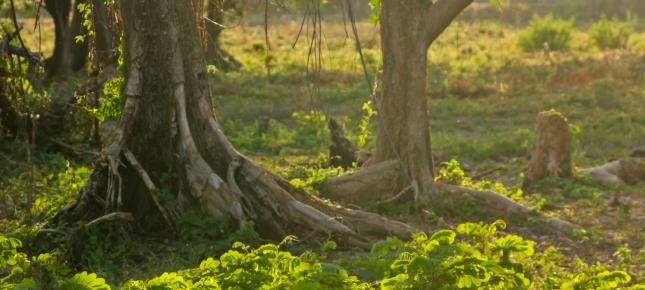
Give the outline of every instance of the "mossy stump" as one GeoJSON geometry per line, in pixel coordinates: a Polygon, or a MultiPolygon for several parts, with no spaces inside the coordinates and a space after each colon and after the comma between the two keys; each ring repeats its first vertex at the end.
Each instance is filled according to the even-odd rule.
{"type": "Polygon", "coordinates": [[[572,146],[572,137],[570,127],[566,118],[559,112],[552,110],[539,113],[537,117],[537,141],[531,153],[531,158],[525,172],[524,187],[536,182],[548,176],[573,177],[572,146]]]}

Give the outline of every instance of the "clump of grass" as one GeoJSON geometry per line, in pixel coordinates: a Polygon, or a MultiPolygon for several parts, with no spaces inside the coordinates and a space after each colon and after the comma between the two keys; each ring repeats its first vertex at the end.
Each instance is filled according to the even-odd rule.
{"type": "Polygon", "coordinates": [[[555,18],[551,13],[542,17],[535,15],[527,28],[519,34],[519,46],[525,51],[535,51],[539,50],[558,51],[567,50],[571,41],[573,28],[574,19],[572,18],[567,20],[555,18]]]}
{"type": "Polygon", "coordinates": [[[630,36],[634,31],[635,19],[631,17],[624,21],[614,18],[608,19],[606,15],[603,15],[600,20],[592,25],[590,33],[590,38],[593,44],[599,48],[604,50],[609,49],[617,49],[626,48],[629,42],[630,36]]]}

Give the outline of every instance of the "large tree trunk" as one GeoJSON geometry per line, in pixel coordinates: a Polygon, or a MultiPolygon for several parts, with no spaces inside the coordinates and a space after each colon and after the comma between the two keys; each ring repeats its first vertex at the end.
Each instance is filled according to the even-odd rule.
{"type": "Polygon", "coordinates": [[[221,33],[224,28],[223,24],[224,22],[224,11],[228,0],[208,0],[207,13],[208,20],[206,24],[207,38],[207,62],[224,71],[236,71],[240,69],[242,65],[235,57],[222,48],[219,40],[221,33]]]}
{"type": "Polygon", "coordinates": [[[427,193],[432,190],[433,172],[433,165],[430,144],[429,127],[427,110],[426,81],[427,53],[429,42],[425,40],[426,34],[426,5],[425,1],[382,1],[381,20],[381,37],[383,61],[383,69],[381,86],[381,93],[377,101],[378,110],[381,116],[374,159],[375,163],[391,160],[399,160],[402,164],[400,177],[397,186],[400,190],[410,184],[414,184],[416,190],[420,193],[427,193]]]}
{"type": "Polygon", "coordinates": [[[194,10],[188,2],[167,0],[139,0],[122,2],[122,15],[124,23],[129,69],[125,92],[127,99],[120,122],[105,146],[83,193],[75,205],[67,211],[67,221],[84,220],[103,220],[100,216],[111,213],[130,213],[113,215],[107,217],[132,217],[144,230],[177,231],[176,218],[191,211],[239,222],[254,220],[261,236],[278,240],[289,234],[303,235],[313,233],[322,236],[332,234],[349,245],[368,247],[370,241],[392,235],[407,237],[412,231],[412,227],[369,213],[327,205],[322,201],[295,188],[282,178],[263,169],[236,151],[223,134],[213,113],[205,60],[194,10]],[[161,190],[174,194],[171,198],[158,196],[161,190]]]}

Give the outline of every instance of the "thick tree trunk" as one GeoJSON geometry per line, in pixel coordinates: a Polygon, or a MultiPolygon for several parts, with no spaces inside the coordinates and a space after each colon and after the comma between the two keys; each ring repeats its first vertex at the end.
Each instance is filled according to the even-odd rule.
{"type": "Polygon", "coordinates": [[[537,119],[537,133],[538,137],[525,173],[524,186],[527,186],[549,176],[573,177],[573,170],[571,132],[567,120],[561,113],[553,111],[549,111],[539,113],[537,119]]]}
{"type": "Polygon", "coordinates": [[[381,93],[377,100],[378,111],[381,116],[374,159],[375,163],[391,160],[400,160],[402,173],[397,184],[397,188],[401,189],[412,183],[419,194],[424,195],[432,191],[433,173],[433,166],[430,142],[427,107],[426,84],[427,51],[429,44],[426,40],[426,1],[382,1],[381,19],[381,36],[383,60],[383,69],[381,87],[381,93]]]}
{"type": "Polygon", "coordinates": [[[224,10],[226,6],[226,0],[208,0],[207,13],[208,20],[206,24],[207,38],[207,62],[224,71],[236,71],[240,69],[242,65],[235,57],[222,48],[219,41],[221,33],[224,28],[223,26],[224,20],[224,10]]]}
{"type": "Polygon", "coordinates": [[[193,8],[187,2],[167,0],[140,0],[122,2],[122,16],[124,21],[129,70],[125,92],[127,99],[120,122],[105,147],[85,190],[77,203],[67,211],[69,220],[95,220],[102,215],[112,213],[132,213],[109,215],[132,217],[143,229],[165,231],[169,229],[177,231],[176,217],[195,211],[215,217],[226,218],[236,222],[254,220],[261,235],[278,240],[289,234],[303,235],[313,233],[323,236],[332,234],[349,245],[368,247],[371,240],[393,235],[406,238],[414,230],[407,225],[386,219],[374,214],[327,205],[321,200],[296,189],[285,180],[263,169],[236,151],[223,134],[213,114],[205,61],[193,8]],[[160,191],[172,193],[172,197],[159,197],[160,191]]]}

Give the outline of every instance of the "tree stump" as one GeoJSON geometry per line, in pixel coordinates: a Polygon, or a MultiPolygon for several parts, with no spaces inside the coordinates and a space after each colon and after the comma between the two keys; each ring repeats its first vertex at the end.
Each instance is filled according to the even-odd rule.
{"type": "Polygon", "coordinates": [[[531,158],[525,172],[524,187],[536,182],[548,176],[573,177],[573,164],[571,156],[572,152],[572,138],[570,128],[567,119],[560,113],[552,110],[539,113],[537,119],[537,131],[538,135],[536,143],[531,154],[531,158]]]}
{"type": "Polygon", "coordinates": [[[328,125],[331,135],[332,143],[329,147],[329,164],[332,166],[339,166],[345,168],[353,167],[353,163],[357,161],[357,147],[346,137],[342,127],[338,123],[334,118],[328,118],[328,125]]]}

